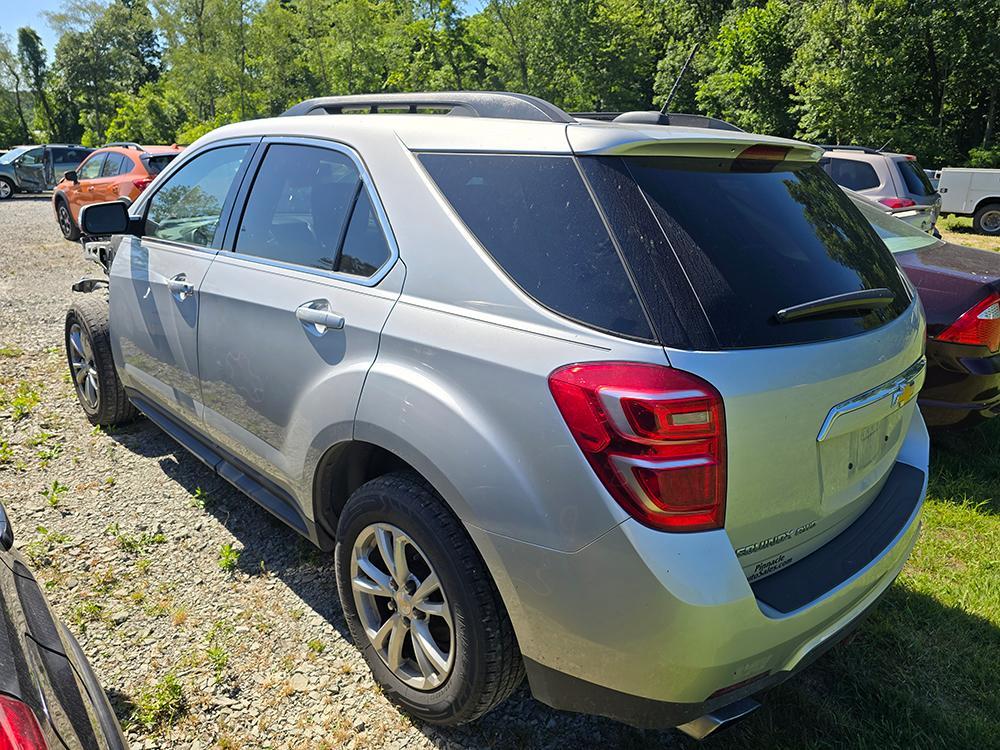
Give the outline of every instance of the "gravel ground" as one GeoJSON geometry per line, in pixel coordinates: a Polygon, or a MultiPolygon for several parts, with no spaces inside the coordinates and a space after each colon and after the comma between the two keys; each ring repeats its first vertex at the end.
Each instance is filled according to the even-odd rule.
{"type": "Polygon", "coordinates": [[[220,479],[144,419],[112,433],[92,429],[75,401],[63,352],[63,323],[74,280],[100,271],[84,260],[79,246],[61,240],[47,197],[19,197],[0,204],[0,495],[13,522],[19,548],[29,558],[56,612],[78,637],[117,710],[134,749],[195,750],[249,748],[663,748],[690,744],[674,732],[640,732],[606,720],[556,712],[534,701],[523,686],[509,702],[471,727],[445,731],[417,724],[396,710],[380,693],[348,635],[336,595],[332,562],[220,479]]]}

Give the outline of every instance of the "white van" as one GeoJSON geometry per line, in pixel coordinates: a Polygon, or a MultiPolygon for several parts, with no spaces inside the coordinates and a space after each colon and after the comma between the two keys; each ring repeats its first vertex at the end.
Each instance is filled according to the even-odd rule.
{"type": "Polygon", "coordinates": [[[1000,169],[946,168],[940,171],[938,191],[942,198],[941,214],[952,213],[960,215],[972,216],[975,230],[980,233],[991,235],[1000,235],[1000,169]]]}

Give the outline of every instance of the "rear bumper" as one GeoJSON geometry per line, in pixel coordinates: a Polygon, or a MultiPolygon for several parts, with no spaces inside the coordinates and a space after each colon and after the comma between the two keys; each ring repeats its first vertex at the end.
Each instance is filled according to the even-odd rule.
{"type": "Polygon", "coordinates": [[[919,404],[928,426],[947,426],[958,422],[972,414],[990,417],[1000,414],[1000,354],[989,353],[985,348],[938,342],[932,339],[927,343],[928,368],[926,381],[919,397],[919,404]]]}
{"type": "MultiPolygon", "coordinates": [[[[846,578],[820,592],[811,592],[786,613],[764,602],[750,585],[725,531],[665,535],[628,520],[575,554],[560,553],[470,528],[510,611],[535,696],[556,708],[600,714],[641,726],[676,726],[785,680],[842,639],[880,599],[904,565],[917,538],[926,484],[926,432],[916,418],[909,456],[918,465],[905,467],[918,476],[907,485],[907,495],[895,499],[905,509],[875,548],[861,543],[846,547],[845,556],[878,549],[845,571],[846,578]]],[[[811,575],[808,556],[773,575],[811,575]]]]}

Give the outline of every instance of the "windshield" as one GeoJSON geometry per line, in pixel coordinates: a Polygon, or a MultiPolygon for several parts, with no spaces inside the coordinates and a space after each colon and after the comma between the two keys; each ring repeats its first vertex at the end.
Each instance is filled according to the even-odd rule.
{"type": "Polygon", "coordinates": [[[917,161],[911,159],[898,160],[897,162],[901,174],[906,184],[908,190],[910,194],[921,196],[929,196],[935,193],[934,188],[926,174],[917,161]]]}
{"type": "Polygon", "coordinates": [[[32,148],[32,146],[22,146],[13,149],[0,156],[0,164],[7,164],[12,162],[32,148]]]}
{"type": "Polygon", "coordinates": [[[891,252],[895,253],[927,247],[937,244],[940,240],[899,219],[892,216],[861,198],[849,196],[891,252]]]}

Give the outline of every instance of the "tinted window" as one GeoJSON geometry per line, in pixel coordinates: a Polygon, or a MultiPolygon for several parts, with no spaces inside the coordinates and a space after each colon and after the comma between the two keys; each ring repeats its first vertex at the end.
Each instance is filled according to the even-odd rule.
{"type": "Polygon", "coordinates": [[[117,172],[118,175],[128,174],[135,168],[136,164],[132,157],[128,155],[122,155],[122,160],[117,172]]]}
{"type": "Polygon", "coordinates": [[[929,179],[924,171],[915,160],[905,159],[895,161],[906,185],[907,191],[911,194],[921,196],[931,196],[935,191],[929,179]]]}
{"type": "Polygon", "coordinates": [[[234,180],[249,150],[247,145],[233,145],[210,150],[195,157],[180,168],[154,195],[148,204],[145,232],[148,236],[203,246],[212,246],[226,200],[233,187],[234,180]]]}
{"type": "Polygon", "coordinates": [[[101,177],[112,177],[118,174],[124,158],[120,153],[109,152],[101,172],[101,177]]]}
{"type": "Polygon", "coordinates": [[[869,164],[864,162],[835,158],[831,158],[830,173],[834,181],[841,186],[854,190],[862,190],[875,188],[880,185],[880,181],[873,167],[869,164]]]}
{"type": "Polygon", "coordinates": [[[362,190],[354,206],[341,253],[338,271],[364,277],[372,276],[389,258],[390,250],[367,190],[362,190]]]}
{"type": "MultiPolygon", "coordinates": [[[[607,169],[622,161],[646,197],[670,245],[674,258],[653,259],[660,264],[679,262],[711,324],[719,348],[731,348],[782,345],[843,337],[878,327],[902,313],[910,303],[896,265],[875,232],[846,196],[816,164],[793,162],[758,162],[662,157],[629,157],[603,160],[607,169]],[[897,295],[892,306],[872,312],[777,323],[774,313],[783,308],[842,293],[886,287],[897,295]]],[[[670,294],[668,286],[650,287],[657,274],[636,274],[646,296],[670,294]]],[[[618,196],[599,192],[602,201],[615,202],[618,196]]],[[[688,307],[685,315],[696,314],[688,307]]]]}
{"type": "MultiPolygon", "coordinates": [[[[253,183],[236,242],[236,252],[329,271],[338,270],[338,251],[344,236],[344,229],[361,185],[359,174],[351,159],[338,151],[317,147],[280,144],[270,146],[253,183]]],[[[381,228],[376,224],[375,231],[381,236],[381,228]]]]}
{"type": "Polygon", "coordinates": [[[100,175],[106,157],[106,153],[100,153],[92,156],[81,165],[78,170],[78,180],[84,180],[95,179],[100,175]]]}
{"type": "Polygon", "coordinates": [[[145,159],[145,163],[150,174],[154,176],[163,170],[176,156],[176,154],[166,154],[162,155],[150,156],[145,159]]]}
{"type": "Polygon", "coordinates": [[[78,165],[84,160],[91,151],[87,149],[77,148],[64,148],[60,149],[56,149],[53,159],[54,163],[62,165],[78,165]]]}
{"type": "Polygon", "coordinates": [[[582,180],[573,158],[566,157],[440,154],[422,154],[419,159],[463,221],[499,265],[527,293],[554,311],[595,327],[643,339],[653,336],[615,247],[582,180]]]}

